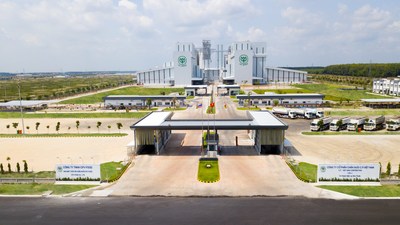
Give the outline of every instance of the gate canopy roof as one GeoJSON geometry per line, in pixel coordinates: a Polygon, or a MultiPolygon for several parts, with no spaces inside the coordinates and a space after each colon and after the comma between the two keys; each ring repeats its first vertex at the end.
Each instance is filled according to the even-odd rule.
{"type": "Polygon", "coordinates": [[[189,120],[171,119],[174,112],[153,112],[149,114],[131,126],[131,129],[144,129],[167,130],[198,130],[207,129],[208,127],[219,130],[250,130],[269,129],[273,129],[288,130],[288,125],[283,122],[276,117],[268,111],[248,111],[247,113],[248,119],[215,119],[217,120],[195,119],[189,120]]]}

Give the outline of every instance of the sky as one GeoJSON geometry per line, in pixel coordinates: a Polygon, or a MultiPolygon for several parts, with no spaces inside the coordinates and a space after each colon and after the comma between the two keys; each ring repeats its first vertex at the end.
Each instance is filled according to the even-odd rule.
{"type": "Polygon", "coordinates": [[[226,47],[234,41],[267,41],[267,66],[322,66],[346,63],[384,63],[399,62],[400,50],[400,0],[344,0],[340,1],[326,0],[144,0],[0,0],[0,72],[32,72],[99,71],[110,70],[143,70],[160,66],[165,62],[171,61],[173,50],[177,42],[192,42],[199,47],[203,39],[211,40],[212,48],[221,43],[226,47]]]}

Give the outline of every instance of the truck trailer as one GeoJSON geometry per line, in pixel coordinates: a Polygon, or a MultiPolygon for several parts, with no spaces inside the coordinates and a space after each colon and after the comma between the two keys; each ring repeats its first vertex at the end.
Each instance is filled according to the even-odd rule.
{"type": "Polygon", "coordinates": [[[365,117],[359,117],[361,118],[357,118],[351,119],[347,126],[347,130],[350,131],[357,131],[359,128],[363,129],[363,126],[367,118],[365,117]]]}
{"type": "Polygon", "coordinates": [[[329,126],[332,121],[332,118],[328,117],[326,118],[315,119],[311,122],[310,127],[311,131],[321,131],[329,129],[329,126]]]}
{"type": "Polygon", "coordinates": [[[335,131],[346,130],[348,125],[350,122],[350,118],[348,117],[340,119],[333,119],[331,123],[330,122],[330,127],[328,128],[332,131],[335,131]]]}
{"type": "Polygon", "coordinates": [[[316,111],[312,109],[297,109],[293,111],[296,113],[296,114],[298,118],[308,119],[312,119],[317,118],[316,111]]]}
{"type": "Polygon", "coordinates": [[[297,115],[295,111],[285,108],[273,108],[272,111],[273,114],[279,117],[285,118],[289,118],[293,119],[297,118],[297,115]]]}
{"type": "Polygon", "coordinates": [[[368,131],[372,131],[377,130],[384,128],[385,118],[384,116],[378,116],[370,118],[369,118],[364,125],[364,130],[368,131]]]}
{"type": "Polygon", "coordinates": [[[400,117],[396,117],[398,118],[393,118],[388,121],[387,121],[386,125],[387,123],[387,130],[390,131],[395,131],[400,129],[400,117]]]}

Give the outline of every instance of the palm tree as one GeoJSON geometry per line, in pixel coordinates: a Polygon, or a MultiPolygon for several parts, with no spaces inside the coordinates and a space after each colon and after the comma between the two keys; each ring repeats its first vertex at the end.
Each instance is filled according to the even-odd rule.
{"type": "Polygon", "coordinates": [[[76,127],[79,135],[79,129],[80,121],[78,119],[76,122],[76,127]]]}
{"type": "Polygon", "coordinates": [[[91,126],[88,126],[89,132],[90,133],[91,126]]]}
{"type": "Polygon", "coordinates": [[[26,126],[26,128],[29,134],[29,132],[30,126],[26,126]]]}
{"type": "Polygon", "coordinates": [[[57,122],[56,126],[56,130],[58,134],[59,133],[60,127],[60,122],[57,122]]]}
{"type": "Polygon", "coordinates": [[[12,123],[13,128],[16,129],[17,129],[18,125],[18,123],[12,123]]]}
{"type": "Polygon", "coordinates": [[[117,127],[119,131],[120,134],[120,130],[123,126],[122,123],[117,123],[117,127]]]}
{"type": "Polygon", "coordinates": [[[8,123],[6,126],[7,130],[8,128],[8,134],[9,132],[10,125],[8,123]]]}
{"type": "Polygon", "coordinates": [[[152,101],[152,99],[151,98],[147,98],[146,100],[146,104],[149,108],[150,109],[151,109],[152,101]]]}
{"type": "Polygon", "coordinates": [[[98,134],[99,132],[99,128],[102,124],[102,122],[98,121],[96,126],[98,130],[98,134]]]}
{"type": "Polygon", "coordinates": [[[6,158],[6,159],[8,163],[8,172],[11,173],[11,166],[9,161],[12,159],[9,157],[6,158]]]}
{"type": "Polygon", "coordinates": [[[49,130],[50,126],[48,124],[46,127],[48,131],[48,135],[49,134],[49,130]]]}
{"type": "Polygon", "coordinates": [[[35,126],[36,124],[35,128],[37,132],[38,135],[38,129],[40,125],[40,122],[36,122],[35,126]]]}
{"type": "Polygon", "coordinates": [[[111,125],[106,126],[108,127],[108,130],[110,134],[111,125]]]}

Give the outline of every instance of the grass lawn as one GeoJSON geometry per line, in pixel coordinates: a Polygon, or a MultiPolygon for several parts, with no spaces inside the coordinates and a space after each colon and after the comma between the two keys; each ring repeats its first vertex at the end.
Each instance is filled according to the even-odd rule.
{"type": "Polygon", "coordinates": [[[215,114],[216,112],[215,106],[213,107],[208,106],[207,110],[206,111],[207,114],[215,114]]]}
{"type": "MultiPolygon", "coordinates": [[[[16,173],[16,172],[0,174],[0,177],[3,178],[40,178],[55,178],[55,171],[41,171],[36,173],[30,172],[26,173],[20,172],[22,173],[16,173]]],[[[23,168],[23,165],[22,166],[23,168]]]]}
{"type": "Polygon", "coordinates": [[[370,116],[389,115],[400,115],[400,109],[375,109],[371,110],[364,111],[360,110],[354,110],[334,111],[327,111],[324,113],[328,116],[370,116]]]}
{"type": "MultiPolygon", "coordinates": [[[[131,112],[127,113],[125,112],[121,113],[117,112],[102,112],[100,113],[24,113],[24,118],[141,118],[148,114],[150,112],[131,112]]],[[[18,112],[0,112],[0,118],[20,118],[20,113],[18,112]]]]}
{"type": "Polygon", "coordinates": [[[209,161],[203,160],[205,161],[199,161],[198,174],[198,180],[202,182],[209,183],[215,182],[219,181],[220,177],[218,162],[219,161],[209,161]],[[207,169],[207,165],[211,165],[211,167],[207,169]]]}
{"type": "Polygon", "coordinates": [[[111,162],[103,163],[100,165],[101,173],[101,180],[107,181],[111,181],[111,182],[119,179],[119,177],[123,174],[130,164],[128,164],[124,166],[121,161],[119,162],[111,162]]]}
{"type": "Polygon", "coordinates": [[[164,108],[163,111],[182,111],[188,109],[185,107],[173,108],[169,107],[168,108],[164,108]]]}
{"type": "Polygon", "coordinates": [[[288,163],[289,166],[298,178],[303,181],[308,182],[316,182],[318,165],[316,165],[304,162],[301,162],[297,165],[295,165],[291,163],[288,163]]]}
{"type": "Polygon", "coordinates": [[[58,195],[74,192],[90,188],[95,186],[91,185],[65,185],[45,184],[0,184],[0,194],[9,195],[35,195],[42,194],[47,191],[53,191],[53,193],[51,194],[58,195]]]}
{"type": "Polygon", "coordinates": [[[257,108],[255,107],[237,107],[237,110],[245,110],[254,111],[258,111],[262,109],[258,107],[257,108]]]}
{"type": "Polygon", "coordinates": [[[386,97],[365,93],[368,91],[366,90],[351,90],[355,87],[353,86],[349,86],[333,84],[321,83],[323,84],[294,84],[293,86],[310,91],[316,93],[320,93],[325,95],[325,100],[342,101],[350,100],[351,101],[363,99],[367,99],[372,98],[372,99],[387,98],[392,98],[390,97],[386,97]],[[349,89],[347,90],[342,90],[344,89],[349,89]]]}
{"type": "Polygon", "coordinates": [[[0,138],[26,138],[45,137],[121,137],[129,135],[125,133],[79,133],[81,134],[75,133],[61,133],[59,134],[23,134],[25,135],[19,134],[0,134],[0,138]]]}
{"type": "Polygon", "coordinates": [[[258,94],[264,94],[266,92],[273,92],[277,94],[288,94],[305,93],[314,93],[313,91],[305,89],[299,88],[294,88],[290,89],[255,89],[252,91],[258,94]]]}
{"type": "Polygon", "coordinates": [[[166,94],[167,95],[174,92],[184,92],[184,88],[150,88],[146,87],[134,86],[135,87],[131,87],[123,88],[111,91],[104,92],[78,98],[67,100],[60,102],[60,104],[91,104],[96,103],[103,102],[103,98],[109,95],[161,95],[162,92],[166,94]]]}
{"type": "Polygon", "coordinates": [[[320,186],[318,187],[322,188],[343,193],[360,197],[400,197],[400,185],[385,185],[381,186],[320,186]]]}

